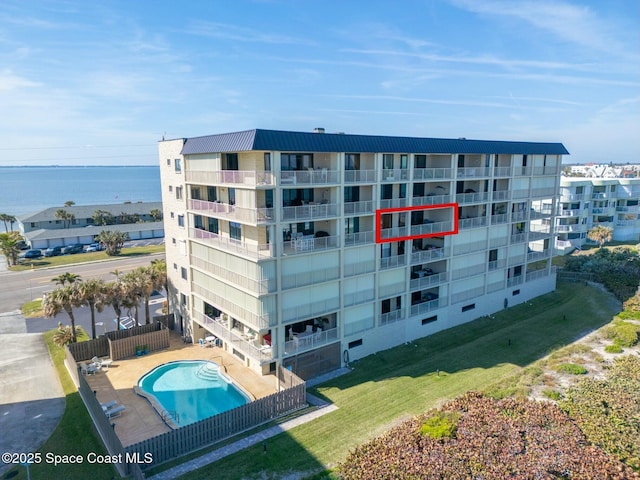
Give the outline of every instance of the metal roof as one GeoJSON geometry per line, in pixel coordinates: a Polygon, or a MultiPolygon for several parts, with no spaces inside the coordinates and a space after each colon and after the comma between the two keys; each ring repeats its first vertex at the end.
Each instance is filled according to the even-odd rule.
{"type": "Polygon", "coordinates": [[[140,215],[148,215],[151,210],[156,209],[162,211],[162,202],[136,202],[134,203],[106,204],[92,205],[80,205],[52,207],[36,212],[28,214],[20,215],[16,218],[23,223],[47,221],[56,220],[55,213],[61,209],[73,214],[77,220],[83,219],[92,218],[96,210],[100,210],[107,211],[116,216],[123,213],[131,215],[137,214],[140,215]]]}
{"type": "Polygon", "coordinates": [[[186,139],[181,153],[185,155],[194,154],[250,151],[315,152],[393,153],[456,154],[570,154],[562,143],[526,142],[482,140],[384,136],[299,132],[255,129],[240,132],[220,134],[186,139]]]}

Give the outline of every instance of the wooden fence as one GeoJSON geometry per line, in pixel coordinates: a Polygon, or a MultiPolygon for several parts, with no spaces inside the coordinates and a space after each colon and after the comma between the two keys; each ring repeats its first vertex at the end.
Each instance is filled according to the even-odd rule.
{"type": "Polygon", "coordinates": [[[306,407],[306,383],[288,370],[279,367],[278,375],[284,383],[289,383],[290,387],[231,410],[185,426],[129,446],[124,449],[125,453],[136,454],[143,458],[145,454],[151,453],[153,460],[153,465],[142,465],[143,469],[157,465],[189,453],[274,419],[287,413],[306,407]]]}
{"type": "Polygon", "coordinates": [[[169,347],[169,330],[161,323],[157,322],[152,324],[144,325],[125,330],[120,330],[106,333],[108,345],[108,355],[113,361],[134,356],[139,348],[144,346],[147,352],[161,350],[169,347]]]}

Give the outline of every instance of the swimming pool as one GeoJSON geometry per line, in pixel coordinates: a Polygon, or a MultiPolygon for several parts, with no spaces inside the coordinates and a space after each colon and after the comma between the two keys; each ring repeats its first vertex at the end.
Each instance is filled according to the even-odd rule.
{"type": "Polygon", "coordinates": [[[175,361],[158,366],[141,377],[138,383],[138,387],[147,397],[151,397],[158,405],[152,403],[162,417],[165,412],[177,412],[170,420],[178,426],[184,426],[237,407],[249,403],[250,399],[223,374],[216,363],[208,361],[175,361]]]}

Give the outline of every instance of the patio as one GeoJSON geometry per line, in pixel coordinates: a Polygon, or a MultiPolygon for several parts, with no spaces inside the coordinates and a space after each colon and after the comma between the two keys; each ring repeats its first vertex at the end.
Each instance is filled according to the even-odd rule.
{"type": "Polygon", "coordinates": [[[125,447],[166,432],[170,430],[147,400],[139,396],[133,391],[133,387],[143,375],[158,365],[177,360],[209,360],[226,366],[226,375],[252,397],[256,399],[267,396],[276,392],[276,378],[272,376],[260,376],[244,366],[241,360],[218,347],[202,347],[197,344],[185,344],[179,334],[171,332],[170,337],[170,347],[165,350],[112,362],[108,369],[104,369],[93,375],[84,376],[101,404],[115,400],[126,408],[119,417],[112,420],[116,433],[125,447]]]}

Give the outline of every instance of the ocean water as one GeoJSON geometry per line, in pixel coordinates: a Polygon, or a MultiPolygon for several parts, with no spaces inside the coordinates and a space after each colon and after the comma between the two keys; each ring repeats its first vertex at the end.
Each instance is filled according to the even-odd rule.
{"type": "MultiPolygon", "coordinates": [[[[161,201],[160,166],[43,166],[41,167],[0,167],[0,213],[18,216],[35,212],[50,207],[64,207],[65,201],[73,201],[77,205],[89,205],[134,202],[154,202],[161,201]]],[[[4,226],[0,221],[0,231],[4,231],[4,226]]]]}

